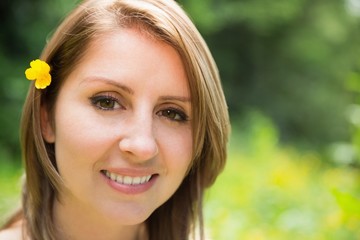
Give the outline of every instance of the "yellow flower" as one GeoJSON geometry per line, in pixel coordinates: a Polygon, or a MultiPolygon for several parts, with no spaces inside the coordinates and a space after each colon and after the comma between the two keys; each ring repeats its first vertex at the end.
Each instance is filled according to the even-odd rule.
{"type": "Polygon", "coordinates": [[[49,86],[51,82],[50,67],[47,63],[38,59],[30,62],[30,64],[31,68],[26,69],[25,74],[27,79],[30,80],[36,80],[35,83],[35,87],[38,89],[44,89],[48,86],[49,86]]]}

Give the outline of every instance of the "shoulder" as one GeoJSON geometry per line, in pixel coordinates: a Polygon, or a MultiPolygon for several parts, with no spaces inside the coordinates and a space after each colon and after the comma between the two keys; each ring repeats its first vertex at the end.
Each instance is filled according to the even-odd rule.
{"type": "Polygon", "coordinates": [[[10,228],[12,229],[7,229],[0,231],[0,240],[21,240],[22,238],[22,233],[21,228],[10,228]]]}
{"type": "Polygon", "coordinates": [[[22,224],[16,224],[12,226],[9,228],[5,228],[7,229],[0,230],[0,240],[21,240],[23,239],[22,230],[22,224]]]}

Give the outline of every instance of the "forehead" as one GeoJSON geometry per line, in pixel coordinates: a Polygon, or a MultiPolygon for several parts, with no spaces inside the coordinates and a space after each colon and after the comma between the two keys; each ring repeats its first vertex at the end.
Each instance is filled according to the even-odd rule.
{"type": "Polygon", "coordinates": [[[81,59],[67,80],[82,79],[91,76],[105,77],[109,79],[125,81],[127,83],[141,79],[144,81],[144,87],[151,82],[156,83],[169,87],[175,83],[178,87],[178,91],[183,91],[184,94],[189,95],[188,80],[181,57],[173,47],[166,43],[149,36],[136,28],[125,28],[103,34],[92,40],[88,45],[81,59]]]}

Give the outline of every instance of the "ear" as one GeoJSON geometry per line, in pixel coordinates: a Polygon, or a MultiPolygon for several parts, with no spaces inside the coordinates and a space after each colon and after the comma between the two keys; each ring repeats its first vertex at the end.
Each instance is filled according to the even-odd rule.
{"type": "Polygon", "coordinates": [[[49,143],[54,143],[55,141],[55,133],[54,131],[52,122],[49,116],[48,110],[47,110],[46,106],[41,106],[40,115],[41,120],[40,118],[41,129],[42,135],[45,141],[49,143]]]}

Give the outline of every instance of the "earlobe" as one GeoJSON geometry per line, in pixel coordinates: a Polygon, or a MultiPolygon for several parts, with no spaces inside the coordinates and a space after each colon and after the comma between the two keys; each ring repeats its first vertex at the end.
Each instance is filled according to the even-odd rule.
{"type": "Polygon", "coordinates": [[[49,114],[45,106],[43,106],[41,107],[40,116],[41,120],[40,118],[42,136],[46,142],[50,143],[54,143],[55,141],[55,135],[52,122],[50,118],[49,119],[49,114]]]}

